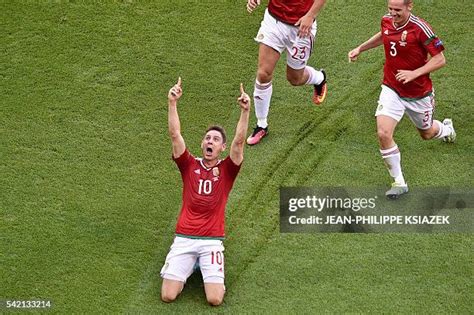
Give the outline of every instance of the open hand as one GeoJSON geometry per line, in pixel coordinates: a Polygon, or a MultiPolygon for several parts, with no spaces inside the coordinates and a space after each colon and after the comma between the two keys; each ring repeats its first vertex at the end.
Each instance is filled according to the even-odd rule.
{"type": "Polygon", "coordinates": [[[396,79],[404,84],[408,83],[412,81],[417,78],[415,71],[405,70],[397,70],[396,79]]]}
{"type": "Polygon", "coordinates": [[[297,35],[301,38],[307,37],[311,35],[311,30],[314,20],[314,18],[308,15],[305,15],[299,19],[294,25],[299,27],[297,35]]]}

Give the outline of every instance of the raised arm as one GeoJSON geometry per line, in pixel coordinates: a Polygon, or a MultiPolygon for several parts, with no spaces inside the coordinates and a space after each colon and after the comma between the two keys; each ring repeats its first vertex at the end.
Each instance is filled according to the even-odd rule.
{"type": "Polygon", "coordinates": [[[245,93],[242,82],[240,85],[240,97],[237,99],[240,106],[241,110],[240,118],[237,125],[235,135],[231,145],[230,152],[230,157],[234,164],[239,165],[243,162],[243,154],[245,139],[247,132],[249,120],[249,115],[251,104],[250,97],[245,93]]]}
{"type": "Polygon", "coordinates": [[[177,103],[182,94],[181,82],[181,78],[179,76],[177,84],[172,87],[169,91],[168,96],[168,129],[172,144],[172,153],[174,158],[177,158],[182,155],[185,150],[185,143],[183,138],[181,134],[180,122],[177,110],[177,103]]]}
{"type": "Polygon", "coordinates": [[[383,41],[382,40],[382,36],[381,32],[378,32],[365,42],[360,45],[348,53],[348,57],[350,62],[356,61],[359,54],[365,51],[379,46],[382,45],[383,41]]]}
{"type": "Polygon", "coordinates": [[[307,13],[302,17],[295,23],[295,26],[299,26],[298,35],[298,36],[303,37],[309,36],[314,21],[325,4],[327,0],[314,0],[313,4],[307,13]]]}

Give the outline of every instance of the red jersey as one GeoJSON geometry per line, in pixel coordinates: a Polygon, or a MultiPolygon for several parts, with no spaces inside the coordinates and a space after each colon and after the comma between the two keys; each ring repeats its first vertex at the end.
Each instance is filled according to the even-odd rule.
{"type": "Polygon", "coordinates": [[[229,194],[232,188],[235,179],[240,169],[240,165],[235,165],[229,157],[218,161],[217,165],[212,168],[207,168],[200,158],[196,158],[186,149],[182,155],[174,160],[179,168],[182,177],[183,185],[183,193],[182,206],[176,227],[176,234],[187,236],[210,237],[223,238],[225,234],[224,230],[225,216],[225,208],[229,194]]]}
{"type": "Polygon", "coordinates": [[[405,84],[396,80],[395,76],[398,70],[414,70],[426,64],[428,60],[428,55],[435,56],[444,50],[443,42],[435,35],[430,25],[422,19],[415,16],[411,15],[408,20],[403,26],[395,27],[391,16],[387,15],[382,18],[381,25],[381,31],[385,53],[384,75],[383,84],[391,88],[403,99],[418,99],[432,94],[432,82],[428,74],[421,76],[410,82],[405,84]]]}
{"type": "Polygon", "coordinates": [[[302,17],[309,11],[315,0],[270,0],[268,6],[268,10],[271,15],[278,20],[285,23],[293,25],[302,17]]]}

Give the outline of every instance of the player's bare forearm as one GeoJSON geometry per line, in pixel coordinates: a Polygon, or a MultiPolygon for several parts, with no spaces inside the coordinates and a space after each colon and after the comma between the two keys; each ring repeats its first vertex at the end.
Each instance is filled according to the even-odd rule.
{"type": "Polygon", "coordinates": [[[378,32],[366,41],[357,47],[352,50],[348,53],[348,57],[350,62],[356,61],[358,57],[362,52],[379,46],[383,44],[382,36],[381,32],[378,32]]]}
{"type": "Polygon", "coordinates": [[[443,52],[440,52],[429,60],[425,65],[415,70],[418,76],[421,76],[435,71],[441,68],[446,65],[446,61],[443,52]]]}
{"type": "Polygon", "coordinates": [[[177,110],[177,101],[173,101],[169,100],[168,103],[168,128],[169,134],[171,138],[178,137],[176,136],[180,135],[181,130],[179,116],[177,110]]]}
{"type": "Polygon", "coordinates": [[[442,52],[432,57],[424,66],[423,66],[414,70],[406,70],[400,69],[397,71],[396,78],[399,81],[405,84],[410,82],[414,80],[419,77],[435,71],[443,67],[446,63],[446,61],[443,53],[442,52]]]}
{"type": "Polygon", "coordinates": [[[295,23],[295,26],[299,27],[298,32],[298,36],[303,38],[309,36],[310,36],[312,26],[315,20],[326,1],[327,0],[315,0],[312,6],[308,12],[295,23]]]}
{"type": "Polygon", "coordinates": [[[181,78],[178,78],[178,82],[169,90],[168,97],[168,129],[172,144],[173,157],[177,158],[184,152],[185,148],[185,143],[183,138],[181,134],[181,129],[179,117],[177,109],[177,104],[179,99],[182,95],[181,78]]]}
{"type": "Polygon", "coordinates": [[[245,93],[242,82],[240,85],[240,95],[237,100],[239,104],[241,111],[240,117],[238,121],[234,138],[231,145],[230,152],[230,157],[236,165],[240,165],[243,160],[243,153],[245,142],[245,138],[247,133],[249,121],[250,110],[251,104],[250,97],[245,93]]]}
{"type": "Polygon", "coordinates": [[[311,15],[314,19],[317,18],[318,15],[321,10],[324,6],[326,2],[326,0],[315,0],[312,6],[308,12],[307,14],[311,15]]]}
{"type": "Polygon", "coordinates": [[[184,152],[185,148],[185,143],[183,138],[181,132],[180,122],[177,110],[177,101],[173,101],[169,100],[168,103],[168,129],[172,145],[173,156],[176,158],[180,156],[184,152]]]}
{"type": "Polygon", "coordinates": [[[359,46],[360,52],[366,51],[379,46],[383,44],[381,32],[378,32],[365,42],[363,43],[359,46]]]}
{"type": "Polygon", "coordinates": [[[250,110],[248,109],[241,109],[241,114],[236,128],[236,132],[233,140],[231,146],[230,155],[232,160],[236,165],[240,165],[243,159],[243,154],[246,136],[248,129],[250,110]]]}

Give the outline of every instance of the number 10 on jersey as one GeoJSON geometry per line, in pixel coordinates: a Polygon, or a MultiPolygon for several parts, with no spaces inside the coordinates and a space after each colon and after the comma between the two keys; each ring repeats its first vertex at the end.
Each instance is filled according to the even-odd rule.
{"type": "Polygon", "coordinates": [[[209,195],[212,191],[212,182],[211,180],[207,180],[199,179],[199,185],[198,192],[201,196],[204,192],[204,194],[209,195]]]}

